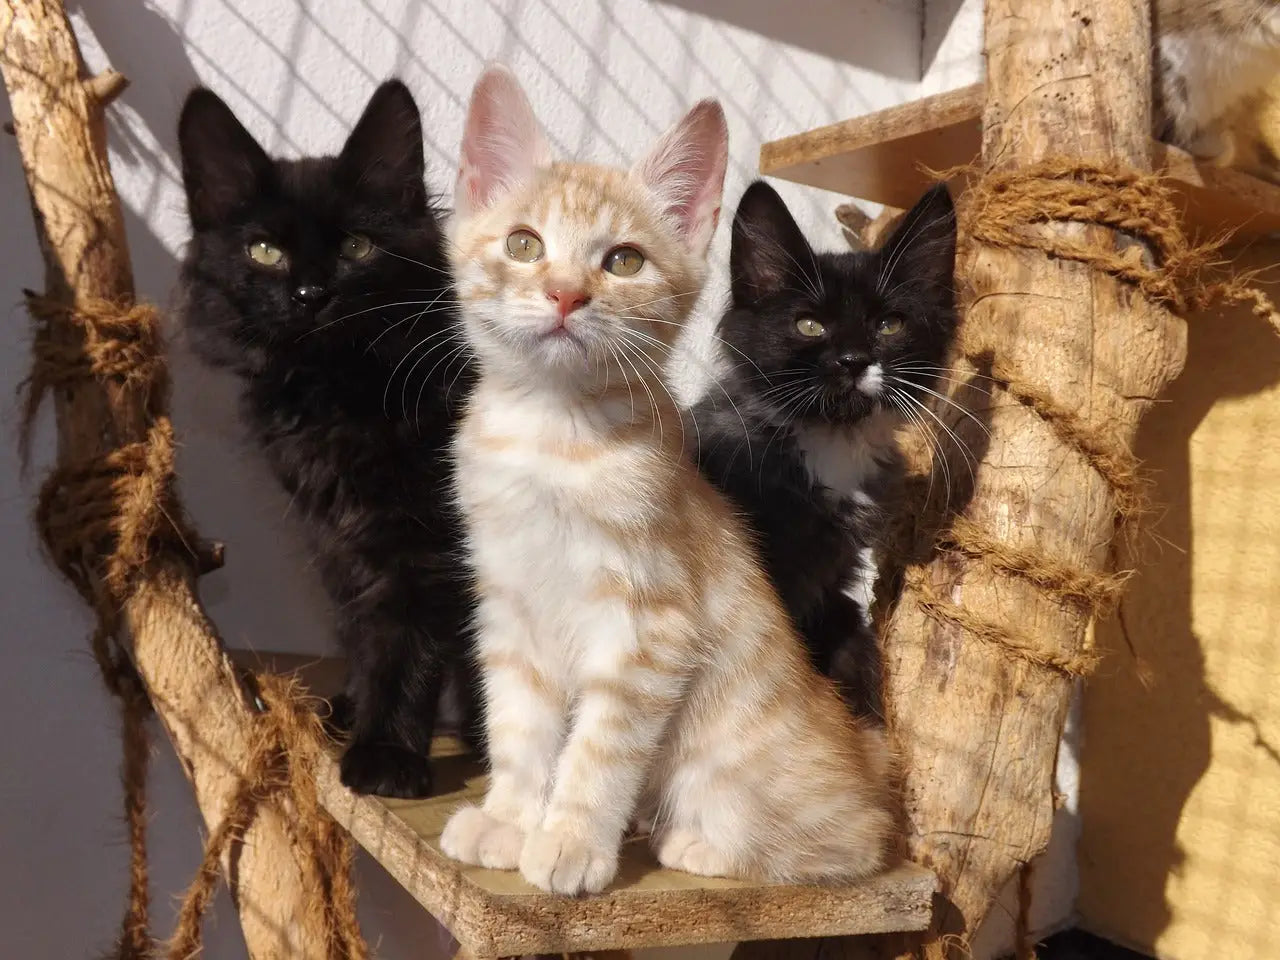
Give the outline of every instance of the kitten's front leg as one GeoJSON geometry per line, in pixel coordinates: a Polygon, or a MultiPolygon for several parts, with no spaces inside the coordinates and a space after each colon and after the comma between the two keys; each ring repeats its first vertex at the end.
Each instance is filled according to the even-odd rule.
{"type": "MultiPolygon", "coordinates": [[[[454,628],[443,628],[436,635],[379,606],[345,622],[339,635],[350,656],[347,700],[351,708],[350,741],[343,754],[340,766],[341,781],[355,792],[402,798],[424,797],[431,793],[430,749],[444,676],[444,651],[457,642],[454,628]]],[[[347,707],[339,701],[339,711],[347,707]]]]}
{"type": "Polygon", "coordinates": [[[568,693],[553,671],[535,659],[535,644],[520,605],[492,595],[481,600],[478,612],[478,645],[485,699],[485,724],[491,772],[488,792],[481,806],[468,805],[456,811],[447,824],[441,838],[441,849],[453,859],[494,869],[516,869],[527,833],[542,820],[556,757],[563,743],[568,707],[568,693]]]}
{"type": "Polygon", "coordinates": [[[621,840],[631,818],[661,736],[685,688],[687,676],[673,652],[682,647],[690,627],[687,618],[677,611],[666,610],[642,613],[637,621],[622,603],[601,616],[587,653],[586,674],[569,737],[556,769],[554,789],[540,828],[530,832],[520,858],[520,870],[527,881],[548,891],[570,895],[601,892],[616,875],[621,840]]]}

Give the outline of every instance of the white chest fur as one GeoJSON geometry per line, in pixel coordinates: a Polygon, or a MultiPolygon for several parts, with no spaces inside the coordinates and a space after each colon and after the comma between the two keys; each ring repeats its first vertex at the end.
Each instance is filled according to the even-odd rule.
{"type": "Polygon", "coordinates": [[[879,458],[893,441],[893,422],[888,414],[880,412],[853,426],[823,425],[807,425],[796,429],[795,438],[806,468],[812,479],[828,488],[838,497],[849,498],[861,504],[869,502],[867,489],[878,476],[882,468],[879,458]]]}
{"type": "Polygon", "coordinates": [[[478,389],[455,446],[458,490],[476,573],[487,587],[522,597],[526,615],[538,624],[543,636],[570,639],[584,627],[570,616],[599,585],[604,571],[625,572],[630,579],[646,580],[657,570],[669,565],[645,536],[631,536],[662,520],[660,503],[650,493],[656,470],[651,443],[614,440],[593,416],[539,397],[510,396],[478,389]]]}
{"type": "MultiPolygon", "coordinates": [[[[893,443],[893,420],[887,413],[877,413],[855,426],[812,425],[799,428],[795,436],[804,464],[812,479],[827,488],[833,498],[851,500],[859,506],[873,506],[874,502],[868,490],[883,469],[881,458],[887,446],[893,443]]],[[[845,593],[858,604],[868,621],[877,577],[876,557],[870,545],[858,549],[856,567],[851,573],[845,593]]]]}

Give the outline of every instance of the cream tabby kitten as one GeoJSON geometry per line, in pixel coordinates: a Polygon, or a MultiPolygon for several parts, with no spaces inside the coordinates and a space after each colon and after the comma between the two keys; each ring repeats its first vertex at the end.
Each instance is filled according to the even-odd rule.
{"type": "Polygon", "coordinates": [[[798,637],[758,564],[742,524],[682,454],[681,423],[659,370],[704,281],[706,251],[717,222],[727,154],[726,120],[716,101],[700,101],[631,171],[554,162],[531,108],[514,77],[496,66],[484,72],[473,94],[462,147],[453,256],[465,330],[482,372],[455,443],[456,481],[479,585],[478,648],[484,679],[492,779],[483,805],[463,807],[449,820],[440,845],[455,860],[520,871],[531,884],[562,894],[601,891],[614,878],[623,835],[635,821],[648,822],[658,859],[666,866],[700,874],[785,881],[859,878],[885,866],[892,826],[883,739],[849,719],[833,687],[811,669],[798,637]]]}
{"type": "Polygon", "coordinates": [[[1230,127],[1231,117],[1244,100],[1261,92],[1280,71],[1280,0],[1153,0],[1152,25],[1156,40],[1154,113],[1158,136],[1185,148],[1198,157],[1226,166],[1236,162],[1236,143],[1230,127]]]}

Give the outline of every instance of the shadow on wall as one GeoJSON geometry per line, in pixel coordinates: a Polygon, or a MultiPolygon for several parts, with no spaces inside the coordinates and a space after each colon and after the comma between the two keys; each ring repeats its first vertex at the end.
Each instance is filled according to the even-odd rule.
{"type": "Polygon", "coordinates": [[[921,0],[927,22],[922,32],[922,43],[920,69],[920,74],[923,78],[934,65],[953,22],[959,15],[968,0],[921,0]]]}
{"type": "MultiPolygon", "coordinates": [[[[1187,369],[1142,424],[1136,448],[1155,478],[1159,521],[1141,537],[1139,567],[1117,617],[1098,627],[1098,641],[1107,654],[1100,672],[1087,686],[1084,711],[1085,740],[1081,774],[1080,912],[1087,930],[1150,951],[1181,912],[1181,922],[1199,925],[1207,950],[1176,953],[1180,957],[1244,956],[1216,939],[1242,920],[1230,907],[1239,895],[1275,897],[1274,874],[1262,891],[1226,850],[1208,851],[1202,822],[1194,831],[1196,851],[1185,850],[1179,840],[1192,795],[1213,762],[1215,779],[1235,780],[1232,812],[1212,828],[1241,845],[1260,828],[1249,817],[1258,791],[1246,767],[1233,768],[1222,741],[1212,736],[1211,719],[1246,728],[1239,737],[1253,742],[1251,764],[1280,764],[1280,757],[1254,719],[1225,701],[1207,681],[1207,655],[1215,658],[1215,674],[1234,653],[1227,609],[1243,619],[1266,615],[1272,597],[1260,595],[1237,575],[1214,576],[1215,566],[1273,579],[1280,570],[1260,571],[1249,547],[1260,539],[1253,510],[1275,503],[1264,498],[1275,485],[1264,465],[1253,478],[1224,462],[1218,475],[1201,460],[1193,476],[1192,438],[1218,402],[1250,396],[1280,383],[1280,339],[1266,323],[1239,309],[1226,316],[1193,317],[1190,321],[1187,369]],[[1193,919],[1171,900],[1172,884],[1180,883],[1191,852],[1203,877],[1207,854],[1219,871],[1213,879],[1223,902],[1200,904],[1193,919]],[[1205,600],[1208,581],[1222,592],[1205,600]],[[1204,623],[1203,639],[1192,627],[1204,623]],[[1140,677],[1149,668],[1149,685],[1140,677]]],[[[1280,664],[1280,646],[1262,651],[1264,675],[1273,677],[1280,664]]],[[[1275,264],[1274,248],[1246,266],[1267,267],[1275,264]]],[[[1269,641],[1241,641],[1266,649],[1269,641]]],[[[1267,949],[1247,957],[1272,957],[1267,949]]],[[[1240,438],[1246,449],[1258,438],[1240,438]]],[[[1275,783],[1280,772],[1262,772],[1275,783]]],[[[1203,454],[1204,437],[1194,445],[1203,454]]]]}
{"type": "MultiPolygon", "coordinates": [[[[659,0],[700,15],[739,26],[770,38],[838,60],[858,65],[887,76],[905,80],[918,80],[922,74],[919,57],[906,60],[892,55],[878,38],[882,35],[873,21],[879,5],[867,8],[858,4],[839,2],[822,4],[820,16],[797,16],[794,6],[775,0],[659,0]]],[[[958,8],[961,0],[949,0],[958,8]]]]}
{"type": "MultiPolygon", "coordinates": [[[[164,178],[176,179],[164,155],[176,156],[176,118],[186,92],[200,82],[196,70],[174,25],[162,14],[146,4],[135,4],[127,18],[111,12],[108,5],[78,0],[67,5],[72,16],[86,24],[104,50],[112,67],[131,80],[122,102],[143,122],[143,131],[126,122],[120,110],[107,111],[109,143],[117,165],[146,171],[154,178],[142,205],[124,205],[124,216],[136,283],[154,298],[171,285],[176,274],[177,261],[149,225],[156,217],[161,199],[160,184],[164,178]]],[[[121,179],[119,166],[114,174],[121,179]]]]}

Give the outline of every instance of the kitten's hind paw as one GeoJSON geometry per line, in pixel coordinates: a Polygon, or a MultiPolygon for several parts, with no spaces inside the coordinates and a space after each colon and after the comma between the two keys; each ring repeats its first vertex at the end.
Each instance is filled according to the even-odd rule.
{"type": "Polygon", "coordinates": [[[525,838],[520,828],[496,819],[478,807],[467,805],[455,812],[446,825],[439,842],[444,853],[455,860],[492,869],[516,870],[525,838]]]}
{"type": "Polygon", "coordinates": [[[430,796],[432,786],[432,778],[428,759],[402,746],[382,743],[357,742],[350,745],[343,754],[340,764],[340,781],[356,793],[408,799],[430,796]]]}
{"type": "Polygon", "coordinates": [[[527,837],[520,858],[520,870],[526,881],[547,891],[571,896],[583,893],[599,893],[610,883],[617,873],[618,859],[617,849],[608,849],[568,836],[536,828],[527,837]]]}
{"type": "Polygon", "coordinates": [[[702,876],[733,877],[737,875],[727,857],[692,831],[674,828],[659,843],[656,851],[658,860],[664,867],[702,876]]]}

